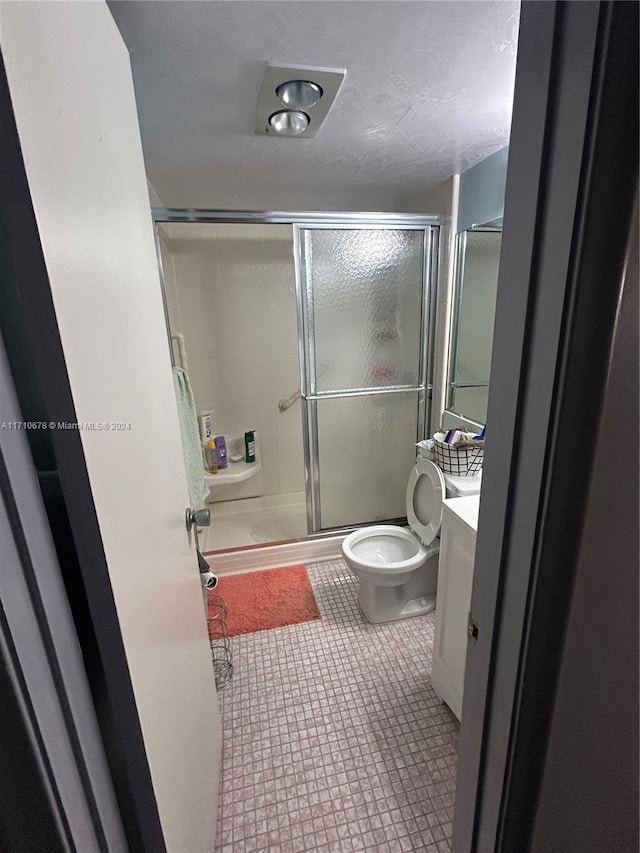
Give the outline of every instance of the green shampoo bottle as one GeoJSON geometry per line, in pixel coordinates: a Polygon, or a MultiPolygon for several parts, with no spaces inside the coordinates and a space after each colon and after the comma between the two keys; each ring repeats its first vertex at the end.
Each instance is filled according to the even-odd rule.
{"type": "Polygon", "coordinates": [[[245,431],[244,441],[245,439],[245,462],[250,463],[255,462],[255,434],[253,430],[245,431]]]}

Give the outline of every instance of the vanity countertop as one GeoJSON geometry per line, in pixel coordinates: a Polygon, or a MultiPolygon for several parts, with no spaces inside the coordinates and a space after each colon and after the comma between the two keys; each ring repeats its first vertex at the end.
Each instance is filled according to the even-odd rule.
{"type": "Polygon", "coordinates": [[[479,509],[480,495],[473,495],[471,496],[451,498],[443,501],[444,508],[458,518],[473,532],[477,532],[479,509]]]}

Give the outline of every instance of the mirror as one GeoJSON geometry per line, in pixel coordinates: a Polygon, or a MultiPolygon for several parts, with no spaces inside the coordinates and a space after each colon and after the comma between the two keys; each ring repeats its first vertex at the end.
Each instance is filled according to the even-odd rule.
{"type": "Polygon", "coordinates": [[[497,287],[502,231],[502,219],[469,228],[456,236],[456,268],[453,303],[454,307],[449,368],[447,409],[462,418],[484,425],[486,418],[497,287]]]}

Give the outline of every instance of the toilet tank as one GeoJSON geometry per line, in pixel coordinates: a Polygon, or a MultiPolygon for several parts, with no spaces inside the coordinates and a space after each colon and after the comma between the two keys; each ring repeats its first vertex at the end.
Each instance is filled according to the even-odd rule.
{"type": "Polygon", "coordinates": [[[479,494],[481,490],[482,470],[478,474],[471,476],[459,476],[443,473],[447,492],[447,498],[464,497],[479,494]]]}

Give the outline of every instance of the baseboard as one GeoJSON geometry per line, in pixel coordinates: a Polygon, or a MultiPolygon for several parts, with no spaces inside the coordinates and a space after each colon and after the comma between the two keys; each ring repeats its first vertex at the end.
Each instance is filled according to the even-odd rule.
{"type": "Polygon", "coordinates": [[[219,553],[205,553],[205,557],[210,564],[214,573],[219,576],[243,573],[260,569],[274,568],[299,563],[318,562],[342,557],[341,546],[345,536],[338,535],[319,539],[265,546],[219,553]]]}

